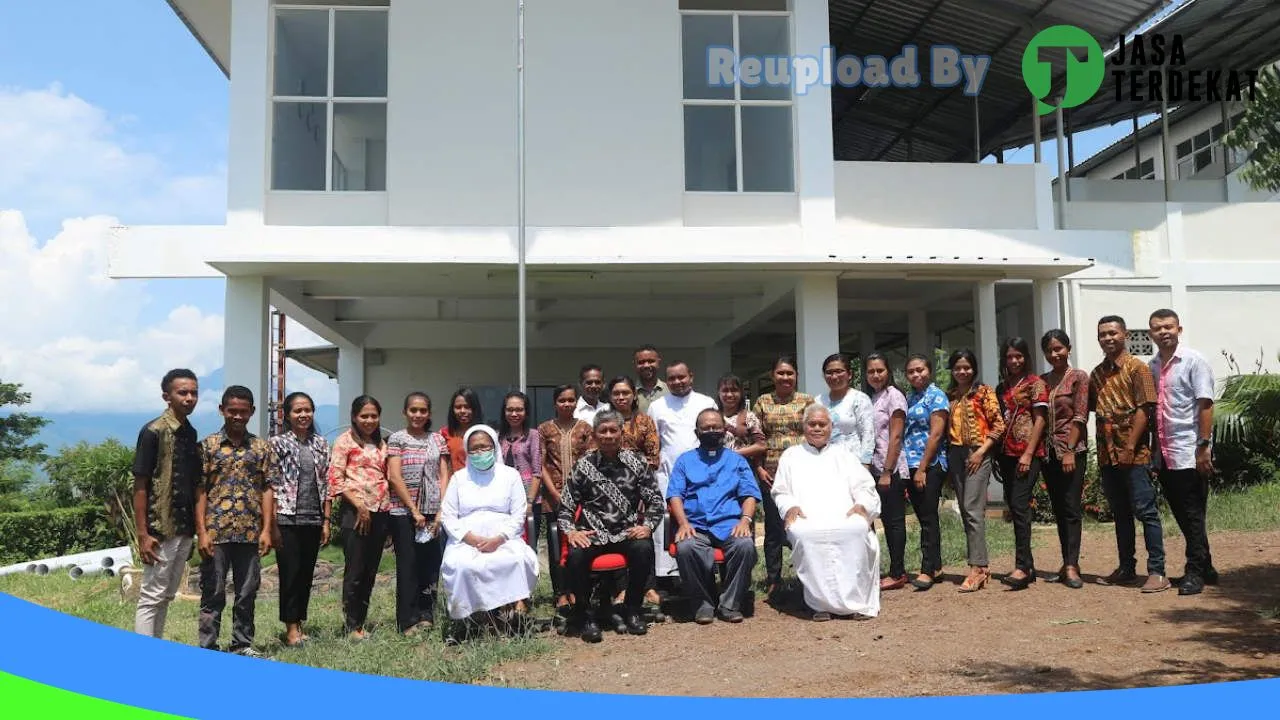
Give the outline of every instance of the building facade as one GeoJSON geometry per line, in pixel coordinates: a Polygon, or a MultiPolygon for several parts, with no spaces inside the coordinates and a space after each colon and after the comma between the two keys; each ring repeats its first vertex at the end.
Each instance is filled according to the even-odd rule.
{"type": "MultiPolygon", "coordinates": [[[[631,372],[631,349],[647,342],[690,364],[703,390],[728,371],[758,379],[778,352],[798,353],[802,391],[822,391],[821,362],[831,352],[918,352],[969,345],[978,351],[983,378],[996,382],[997,342],[1010,333],[1036,339],[1048,328],[1065,327],[1086,367],[1099,359],[1092,325],[1101,314],[1120,312],[1141,329],[1150,310],[1167,305],[1185,312],[1188,340],[1213,358],[1221,345],[1240,355],[1259,345],[1252,313],[1240,314],[1242,288],[1261,311],[1280,310],[1280,293],[1261,282],[1280,271],[1280,204],[1130,200],[1132,181],[1111,180],[1119,195],[1071,199],[1059,218],[1046,165],[833,161],[832,88],[710,87],[704,82],[707,45],[724,45],[745,53],[818,55],[831,41],[829,0],[533,0],[525,13],[525,141],[528,386],[543,401],[550,386],[575,381],[581,364],[598,362],[609,376],[631,372]]],[[[136,226],[116,230],[109,273],[116,278],[226,277],[225,378],[267,395],[271,306],[333,343],[341,407],[367,391],[391,407],[411,388],[433,396],[441,423],[447,398],[461,383],[478,387],[491,413],[502,393],[517,384],[518,141],[517,3],[353,0],[316,5],[272,0],[170,0],[175,9],[230,77],[229,195],[226,223],[215,226],[136,226]]]]}

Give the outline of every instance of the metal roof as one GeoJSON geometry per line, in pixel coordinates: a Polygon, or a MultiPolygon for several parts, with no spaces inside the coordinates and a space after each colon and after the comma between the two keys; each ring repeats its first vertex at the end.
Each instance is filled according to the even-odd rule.
{"type": "MultiPolygon", "coordinates": [[[[1187,64],[1176,68],[1182,72],[1197,70],[1255,70],[1280,59],[1280,3],[1276,0],[1193,0],[1176,9],[1146,30],[1170,38],[1182,35],[1187,64]]],[[[1071,130],[1075,132],[1159,112],[1159,100],[1142,102],[1116,101],[1115,79],[1109,72],[1098,95],[1090,102],[1066,112],[1071,130]]],[[[1006,128],[992,127],[991,148],[1024,146],[1033,140],[1030,108],[1006,128]]],[[[1159,65],[1150,65],[1146,70],[1159,71],[1159,65]]],[[[1046,124],[1053,119],[1046,116],[1046,124]]]]}
{"type": "MultiPolygon", "coordinates": [[[[963,53],[991,55],[993,60],[978,100],[984,150],[991,150],[991,138],[1006,136],[1015,125],[1023,124],[1030,135],[1032,98],[1021,75],[1022,54],[1031,39],[1040,29],[1059,24],[1075,25],[1106,41],[1138,27],[1175,0],[830,0],[829,7],[832,43],[838,56],[898,55],[905,44],[916,44],[924,54],[929,45],[953,45],[963,53]]],[[[975,101],[960,88],[933,88],[926,83],[915,89],[879,89],[832,87],[835,156],[837,160],[904,161],[909,160],[943,162],[974,160],[975,101]]],[[[927,59],[921,58],[922,73],[927,68],[927,59]]]]}

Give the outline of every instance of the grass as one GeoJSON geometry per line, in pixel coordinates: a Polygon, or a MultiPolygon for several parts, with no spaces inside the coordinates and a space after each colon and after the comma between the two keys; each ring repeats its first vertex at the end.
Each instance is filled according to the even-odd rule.
{"type": "MultiPolygon", "coordinates": [[[[961,518],[951,509],[948,501],[940,505],[941,550],[944,572],[962,574],[967,571],[967,546],[961,518]]],[[[1012,525],[997,518],[988,518],[985,531],[989,561],[993,569],[1006,565],[1011,569],[1013,565],[1014,541],[1012,525]]],[[[905,563],[908,576],[913,577],[919,571],[920,555],[919,539],[919,525],[914,520],[914,515],[909,512],[908,517],[905,563]]],[[[889,555],[883,532],[880,536],[881,552],[881,573],[889,573],[889,555]]],[[[1033,536],[1033,547],[1038,546],[1038,538],[1033,536]]]]}
{"type": "MultiPolygon", "coordinates": [[[[437,630],[415,638],[406,638],[395,631],[394,581],[380,580],[374,590],[369,615],[370,638],[363,642],[348,642],[343,633],[340,589],[313,594],[306,631],[314,640],[302,649],[285,648],[282,642],[283,626],[278,619],[278,603],[274,592],[260,592],[256,608],[256,648],[279,661],[343,671],[455,683],[473,683],[483,679],[488,684],[504,684],[487,673],[497,664],[545,654],[553,647],[547,637],[535,635],[508,640],[476,639],[453,648],[444,645],[442,628],[446,625],[443,603],[438,607],[437,630]]],[[[61,573],[43,577],[25,574],[0,577],[0,591],[94,622],[132,631],[135,605],[121,600],[119,578],[92,577],[73,580],[61,573]]],[[[170,606],[165,639],[194,646],[197,641],[198,601],[179,598],[170,606]]],[[[228,597],[228,606],[223,615],[222,640],[224,646],[230,638],[232,597],[228,597]]],[[[330,546],[321,553],[325,559],[342,563],[340,548],[330,546]]],[[[546,599],[551,594],[545,572],[541,574],[538,597],[546,599]]],[[[394,557],[385,552],[383,564],[394,569],[394,557]]]]}

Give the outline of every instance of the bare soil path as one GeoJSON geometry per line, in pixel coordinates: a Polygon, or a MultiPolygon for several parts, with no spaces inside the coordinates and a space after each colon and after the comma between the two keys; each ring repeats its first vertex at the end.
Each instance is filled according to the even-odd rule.
{"type": "MultiPolygon", "coordinates": [[[[1093,581],[1114,569],[1115,541],[1108,526],[1085,534],[1082,551],[1086,584],[1080,591],[1041,581],[1018,593],[995,581],[978,594],[959,594],[952,582],[922,593],[906,589],[883,593],[881,616],[873,620],[814,623],[785,612],[794,599],[778,609],[757,601],[755,616],[740,625],[665,622],[639,638],[608,633],[598,646],[553,636],[554,654],[494,668],[487,681],[492,684],[571,691],[700,696],[781,697],[928,696],[1103,689],[1280,677],[1280,532],[1214,534],[1210,540],[1222,583],[1198,596],[1181,597],[1173,590],[1146,596],[1134,588],[1100,586],[1093,581]]],[[[1052,572],[1061,564],[1051,529],[1036,551],[1037,568],[1052,572]]],[[[1181,574],[1184,548],[1181,537],[1165,538],[1170,575],[1181,574]]],[[[1011,558],[993,558],[993,573],[1010,571],[1011,558]]],[[[1139,536],[1139,571],[1145,561],[1139,536]]]]}

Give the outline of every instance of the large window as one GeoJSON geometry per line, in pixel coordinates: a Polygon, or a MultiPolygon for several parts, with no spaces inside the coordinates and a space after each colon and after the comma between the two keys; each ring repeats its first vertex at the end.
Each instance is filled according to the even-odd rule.
{"type": "Polygon", "coordinates": [[[335,7],[280,5],[275,12],[272,100],[271,186],[273,190],[330,191],[384,191],[386,187],[386,160],[388,12],[386,7],[343,6],[335,7]]]}
{"type": "Polygon", "coordinates": [[[1154,158],[1143,161],[1140,166],[1132,168],[1115,176],[1113,179],[1120,180],[1146,180],[1155,179],[1155,169],[1154,158]]]}
{"type": "Polygon", "coordinates": [[[766,80],[749,86],[730,76],[728,85],[718,86],[709,81],[709,50],[715,47],[733,51],[732,57],[749,61],[756,59],[791,57],[791,32],[786,0],[680,0],[682,27],[684,142],[686,191],[709,192],[794,192],[793,127],[792,90],[790,84],[770,83],[768,68],[744,68],[744,74],[752,74],[766,80]]]}

